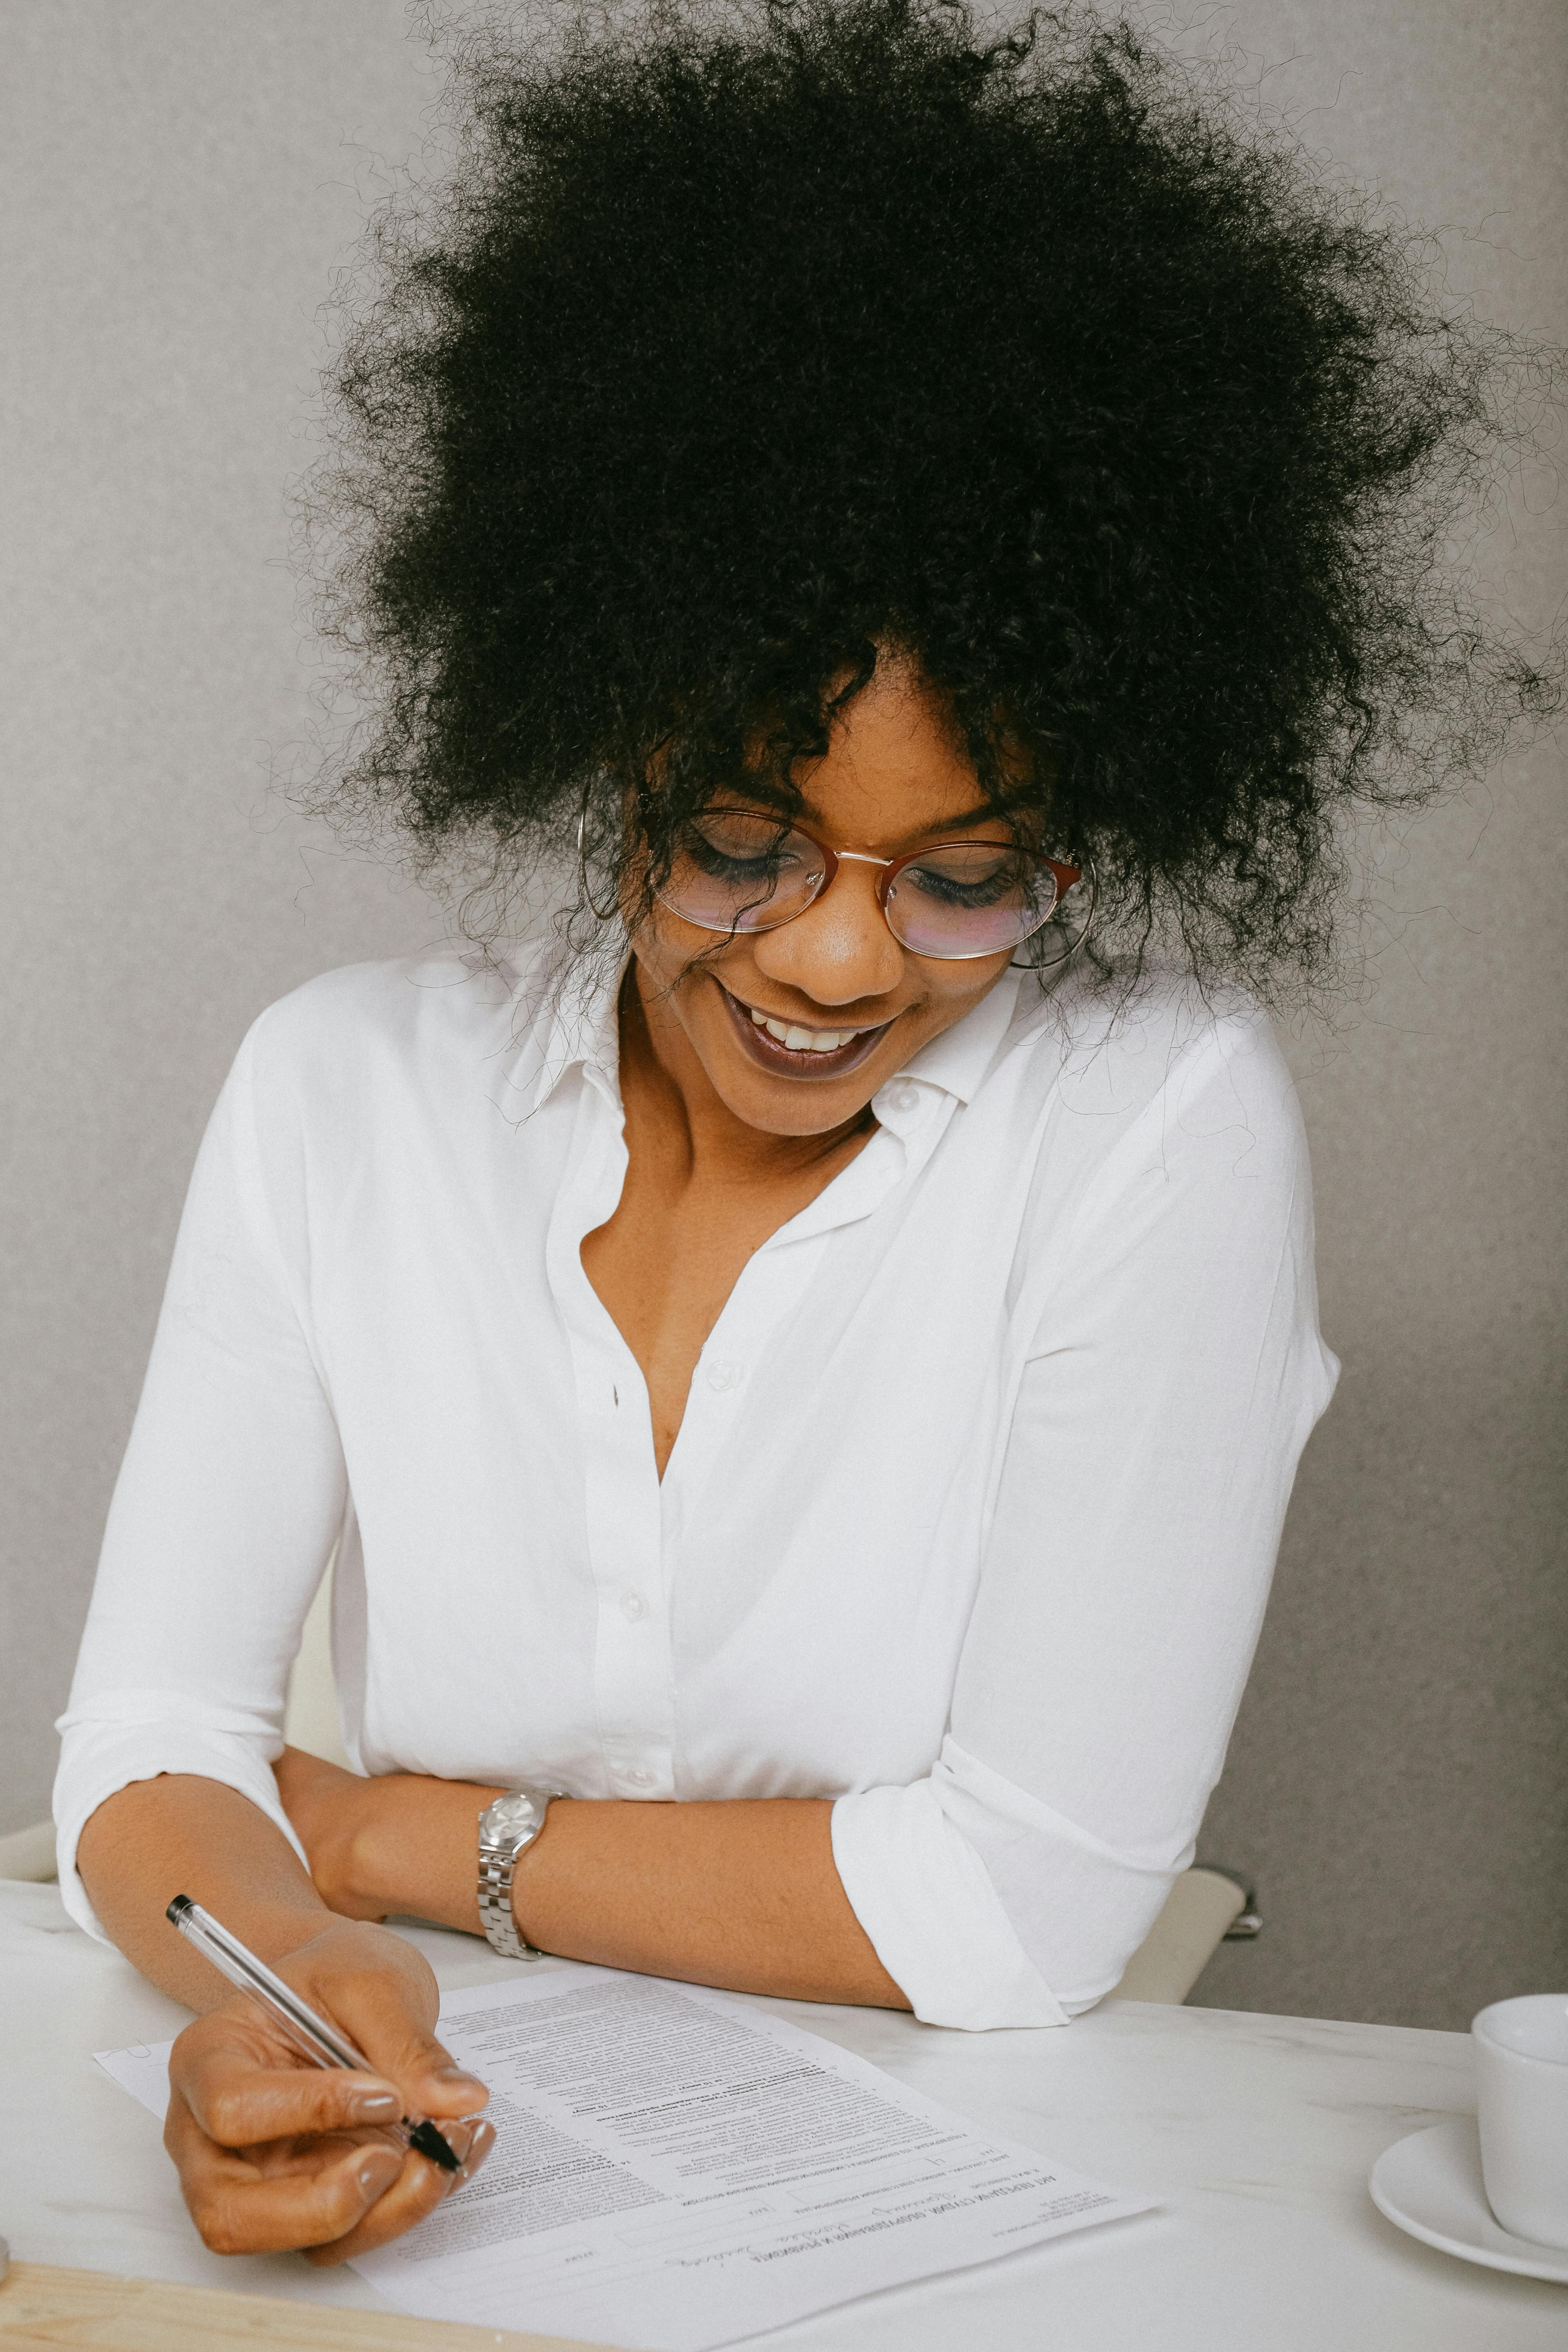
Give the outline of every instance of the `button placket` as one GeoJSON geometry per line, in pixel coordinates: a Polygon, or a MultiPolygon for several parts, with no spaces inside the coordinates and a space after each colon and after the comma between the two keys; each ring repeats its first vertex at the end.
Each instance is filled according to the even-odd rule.
{"type": "Polygon", "coordinates": [[[597,1601],[593,1681],[608,1793],[673,1794],[674,1704],[663,1612],[662,1514],[646,1386],[635,1359],[588,1280],[581,1260],[581,1239],[613,1213],[626,1166],[618,1100],[587,1072],[574,1146],[552,1221],[547,1254],[551,1283],[571,1349],[582,1433],[588,1561],[597,1601]]]}
{"type": "Polygon", "coordinates": [[[749,1384],[776,1328],[800,1301],[817,1267],[829,1239],[826,1233],[799,1240],[774,1235],[748,1260],[713,1328],[695,1370],[682,1426],[661,1486],[664,1574],[667,1591],[673,1591],[683,1543],[709,1480],[738,1425],[749,1384]]]}

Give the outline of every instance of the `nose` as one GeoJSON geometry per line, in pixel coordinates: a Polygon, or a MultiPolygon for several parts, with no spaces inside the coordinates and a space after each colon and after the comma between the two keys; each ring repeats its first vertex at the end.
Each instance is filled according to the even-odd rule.
{"type": "Polygon", "coordinates": [[[805,912],[778,929],[755,935],[752,955],[759,971],[826,1007],[891,992],[904,975],[904,952],[888,927],[877,892],[877,867],[847,861],[839,865],[829,888],[805,912]]]}

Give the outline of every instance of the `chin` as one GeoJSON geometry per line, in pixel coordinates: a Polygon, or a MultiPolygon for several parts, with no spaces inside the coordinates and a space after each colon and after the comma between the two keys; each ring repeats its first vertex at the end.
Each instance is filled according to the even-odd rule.
{"type": "Polygon", "coordinates": [[[727,1104],[735,1116],[758,1131],[784,1137],[805,1137],[841,1129],[865,1108],[869,1097],[858,1093],[836,1103],[826,1097],[826,1089],[815,1093],[809,1102],[792,1097],[780,1100],[783,1089],[766,1087],[751,1093],[749,1100],[727,1096],[727,1104]]]}
{"type": "Polygon", "coordinates": [[[774,1077],[746,1066],[739,1066],[732,1046],[724,1055],[721,1068],[705,1055],[710,1080],[727,1108],[746,1125],[761,1132],[786,1136],[809,1136],[841,1128],[867,1107],[881,1080],[868,1085],[863,1072],[848,1079],[802,1082],[774,1077]]]}

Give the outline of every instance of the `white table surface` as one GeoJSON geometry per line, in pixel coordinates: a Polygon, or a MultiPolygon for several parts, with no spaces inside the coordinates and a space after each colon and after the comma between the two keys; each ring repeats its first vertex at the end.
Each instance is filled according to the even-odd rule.
{"type": "MultiPolygon", "coordinates": [[[[895,2013],[764,2002],[982,2124],[1109,2182],[1159,2196],[1161,2210],[973,2270],[875,2296],[770,2335],[782,2352],[1181,2352],[1256,2346],[1267,2352],[1558,2352],[1568,2347],[1568,2288],[1488,2272],[1428,2250],[1389,2225],[1370,2203],[1366,2176],[1380,2150],[1422,2124],[1474,2108],[1468,2036],[1432,2032],[1111,2001],[1062,2030],[973,2034],[927,2028],[895,2013]]],[[[0,2229],[19,2258],[373,2309],[388,2306],[352,2272],[318,2273],[292,2257],[218,2258],[201,2247],[186,2217],[153,2120],[93,2063],[91,2052],[168,2038],[186,2015],[67,1922],[55,1888],[0,1882],[0,2229]]],[[[520,1974],[472,1938],[411,1929],[447,1990],[520,1974]]]]}

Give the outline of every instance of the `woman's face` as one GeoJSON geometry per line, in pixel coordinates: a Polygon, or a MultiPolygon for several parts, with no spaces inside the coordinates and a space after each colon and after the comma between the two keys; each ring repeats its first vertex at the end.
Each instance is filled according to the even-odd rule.
{"type": "MultiPolygon", "coordinates": [[[[824,1134],[856,1118],[892,1073],[981,1001],[1008,967],[1010,950],[965,961],[940,961],[915,954],[893,937],[878,901],[878,866],[846,861],[822,896],[794,919],[771,930],[731,937],[714,952],[715,936],[657,904],[633,936],[640,990],[657,1050],[666,1061],[692,1055],[729,1112],[752,1129],[785,1137],[824,1134]],[[839,1045],[823,1051],[784,1045],[758,1024],[757,1016],[839,1045]]],[[[796,766],[801,824],[831,847],[891,859],[964,831],[986,804],[973,767],[928,688],[908,669],[885,658],[832,729],[828,751],[819,761],[796,766]]],[[[995,817],[981,830],[1000,838],[995,817]]]]}

